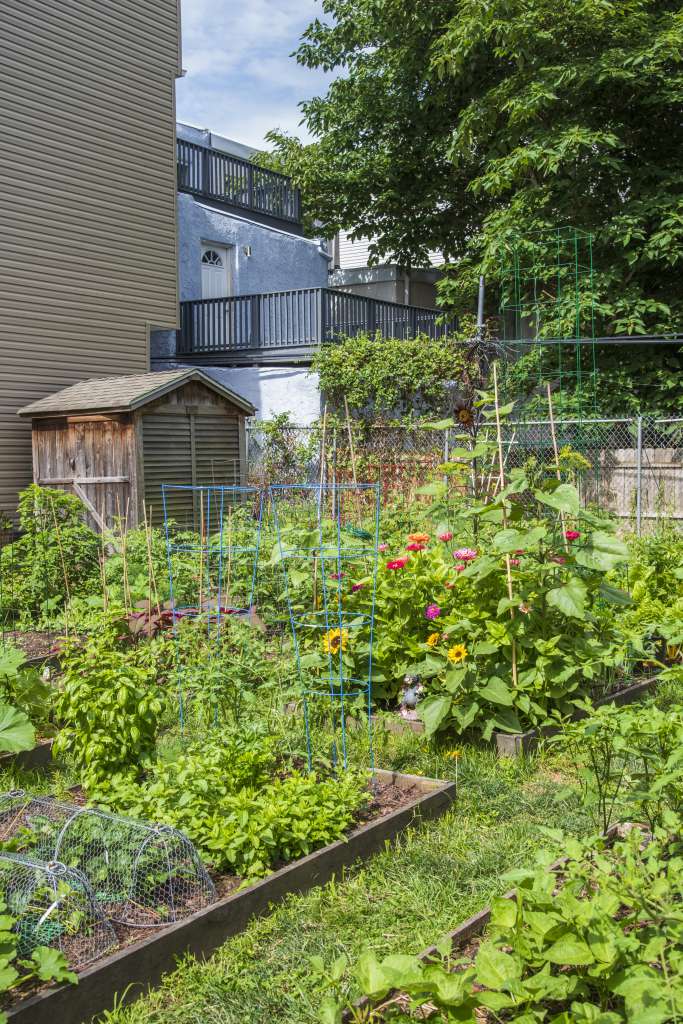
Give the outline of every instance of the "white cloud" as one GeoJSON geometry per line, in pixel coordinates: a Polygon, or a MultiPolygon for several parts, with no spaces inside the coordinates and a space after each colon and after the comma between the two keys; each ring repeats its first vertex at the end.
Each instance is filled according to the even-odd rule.
{"type": "Polygon", "coordinates": [[[306,136],[299,124],[301,117],[298,102],[325,90],[327,75],[300,67],[290,55],[295,48],[304,29],[321,11],[318,0],[248,0],[239,4],[234,0],[182,0],[183,65],[188,75],[178,82],[178,118],[255,146],[262,146],[265,132],[276,127],[306,136]]]}

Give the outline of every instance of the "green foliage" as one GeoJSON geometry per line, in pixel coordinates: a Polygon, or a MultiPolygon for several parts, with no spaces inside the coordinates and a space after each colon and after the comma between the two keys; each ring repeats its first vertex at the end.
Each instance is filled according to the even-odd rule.
{"type": "Polygon", "coordinates": [[[279,774],[273,741],[253,732],[232,732],[227,736],[215,736],[187,749],[174,760],[151,765],[144,783],[136,783],[124,775],[103,779],[91,794],[96,802],[128,814],[150,820],[161,821],[179,828],[195,843],[201,855],[221,871],[230,871],[250,879],[263,876],[277,863],[292,861],[344,836],[355,815],[370,799],[364,778],[349,772],[336,779],[319,779],[315,774],[279,774]]]}
{"type": "MultiPolygon", "coordinates": [[[[20,937],[17,929],[18,919],[8,912],[8,908],[5,900],[0,900],[0,995],[5,995],[30,982],[47,982],[51,981],[77,983],[78,979],[75,973],[69,970],[65,956],[61,951],[44,946],[38,946],[33,949],[29,958],[20,958],[18,951],[20,937]]],[[[0,1010],[0,1024],[5,1024],[8,1020],[7,1014],[0,1010]]]]}
{"type": "Polygon", "coordinates": [[[676,706],[662,710],[650,704],[640,707],[631,706],[620,708],[608,705],[594,709],[587,704],[582,707],[588,716],[578,721],[564,724],[561,734],[556,739],[571,755],[583,785],[585,802],[595,810],[597,822],[603,830],[607,829],[616,815],[648,823],[651,830],[663,828],[672,815],[680,816],[683,812],[683,708],[676,706]]]}
{"type": "Polygon", "coordinates": [[[359,334],[324,346],[313,356],[312,369],[319,374],[320,387],[332,409],[344,412],[344,397],[354,415],[369,418],[397,418],[419,414],[436,414],[448,408],[448,383],[460,375],[463,359],[454,342],[444,339],[435,340],[423,335],[408,339],[385,339],[378,335],[359,334]]]}
{"type": "MultiPolygon", "coordinates": [[[[426,964],[413,957],[396,954],[379,961],[371,951],[359,958],[355,972],[363,992],[375,999],[382,999],[394,988],[409,994],[412,1007],[431,1003],[436,1021],[478,1021],[484,1017],[530,1024],[576,1024],[609,1024],[676,1021],[683,1012],[683,945],[679,919],[683,886],[677,829],[673,829],[647,844],[638,828],[609,848],[603,840],[581,843],[570,838],[566,844],[568,858],[557,873],[548,870],[546,857],[537,868],[512,872],[507,877],[518,885],[514,899],[493,898],[488,934],[472,955],[451,956],[447,946],[441,946],[442,958],[426,964]]],[[[390,1003],[381,1020],[408,1019],[395,1003],[390,1003]]]]}
{"type": "Polygon", "coordinates": [[[373,239],[372,254],[405,265],[427,265],[429,250],[439,249],[453,260],[454,270],[442,290],[443,302],[461,312],[472,310],[480,272],[493,284],[500,278],[501,247],[514,236],[529,239],[532,232],[570,223],[597,233],[594,250],[597,333],[643,333],[676,330],[683,303],[680,276],[683,248],[680,153],[681,60],[683,33],[678,0],[590,0],[560,5],[551,0],[495,0],[447,0],[436,5],[419,5],[399,0],[325,0],[326,23],[317,19],[307,30],[296,56],[302,65],[337,73],[325,94],[302,104],[306,126],[314,140],[309,146],[275,132],[270,136],[285,166],[305,192],[308,210],[321,221],[328,235],[343,226],[373,239]]]}
{"type": "Polygon", "coordinates": [[[84,642],[73,638],[65,641],[60,654],[62,688],[56,703],[56,716],[61,728],[54,745],[55,754],[71,755],[86,790],[114,773],[128,773],[135,779],[154,753],[159,721],[165,704],[164,677],[169,668],[170,653],[167,641],[158,639],[132,645],[120,620],[110,617],[84,642]]]}
{"type": "Polygon", "coordinates": [[[48,678],[43,678],[40,669],[26,665],[27,658],[23,652],[8,645],[0,648],[0,698],[6,704],[14,705],[44,737],[53,733],[51,718],[55,692],[48,678]]]}
{"type": "Polygon", "coordinates": [[[18,513],[21,533],[18,540],[2,550],[0,602],[0,619],[10,621],[17,616],[22,623],[32,624],[37,621],[50,621],[63,607],[72,594],[88,591],[98,585],[100,544],[97,535],[84,524],[84,509],[78,497],[61,491],[32,485],[20,494],[18,513]]]}

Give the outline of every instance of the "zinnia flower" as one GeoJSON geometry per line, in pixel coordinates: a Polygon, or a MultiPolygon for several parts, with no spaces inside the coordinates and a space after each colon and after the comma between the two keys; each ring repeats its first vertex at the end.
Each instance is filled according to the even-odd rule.
{"type": "Polygon", "coordinates": [[[428,534],[424,533],[412,533],[408,535],[408,541],[421,544],[426,544],[430,538],[428,534]]]}
{"type": "Polygon", "coordinates": [[[406,550],[413,552],[419,552],[425,550],[425,544],[416,542],[411,542],[406,546],[406,550]]]}
{"type": "Polygon", "coordinates": [[[438,643],[440,638],[440,634],[438,632],[434,632],[428,636],[426,642],[429,647],[435,647],[438,643]]]}
{"type": "Polygon", "coordinates": [[[386,551],[389,547],[388,543],[382,543],[378,545],[378,552],[382,553],[386,551]]]}
{"type": "Polygon", "coordinates": [[[516,549],[514,552],[515,555],[521,555],[525,554],[525,549],[516,549]]]}
{"type": "Polygon", "coordinates": [[[330,579],[336,580],[340,580],[343,578],[344,574],[343,572],[336,572],[338,573],[334,573],[330,574],[330,579]]]}
{"type": "Polygon", "coordinates": [[[465,563],[461,563],[455,566],[455,571],[460,572],[464,571],[467,567],[465,563]]]}
{"type": "Polygon", "coordinates": [[[460,643],[452,646],[447,653],[447,657],[450,662],[454,664],[464,661],[468,654],[465,644],[460,643]]]}
{"type": "Polygon", "coordinates": [[[477,551],[469,548],[460,548],[453,552],[453,558],[458,561],[467,562],[477,558],[477,551]]]}
{"type": "Polygon", "coordinates": [[[520,565],[520,559],[518,558],[510,558],[509,561],[510,566],[516,567],[520,565]]]}
{"type": "Polygon", "coordinates": [[[386,563],[386,567],[390,570],[394,570],[403,569],[407,563],[407,558],[399,558],[397,559],[391,560],[386,563]]]}
{"type": "Polygon", "coordinates": [[[353,593],[358,591],[364,587],[364,583],[354,583],[351,587],[351,592],[353,593]]]}
{"type": "Polygon", "coordinates": [[[433,620],[437,618],[441,615],[441,608],[436,604],[431,604],[426,607],[425,612],[425,617],[429,620],[433,620]]]}
{"type": "Polygon", "coordinates": [[[345,629],[333,628],[326,633],[322,639],[324,652],[330,654],[338,654],[340,650],[342,651],[346,650],[348,639],[348,630],[345,629]]]}
{"type": "Polygon", "coordinates": [[[519,606],[519,611],[525,614],[529,614],[533,607],[527,602],[522,602],[519,606]]]}
{"type": "Polygon", "coordinates": [[[567,530],[564,535],[567,540],[571,542],[577,540],[580,536],[580,532],[576,530],[567,530]]]}
{"type": "Polygon", "coordinates": [[[438,535],[438,539],[443,542],[447,542],[451,540],[453,536],[453,533],[449,531],[445,531],[438,535]]]}

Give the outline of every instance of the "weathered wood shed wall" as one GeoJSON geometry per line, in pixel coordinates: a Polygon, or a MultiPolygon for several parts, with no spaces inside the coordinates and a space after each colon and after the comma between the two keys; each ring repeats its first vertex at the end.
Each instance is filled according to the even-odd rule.
{"type": "MultiPolygon", "coordinates": [[[[131,527],[143,521],[145,514],[157,524],[163,520],[161,483],[181,485],[243,485],[247,477],[245,418],[256,410],[246,400],[217,384],[201,371],[194,369],[83,382],[20,410],[21,415],[32,419],[34,481],[40,485],[67,489],[79,495],[98,529],[124,516],[131,527]]],[[[167,510],[182,526],[192,527],[195,507],[191,490],[177,490],[168,495],[167,510]]]]}

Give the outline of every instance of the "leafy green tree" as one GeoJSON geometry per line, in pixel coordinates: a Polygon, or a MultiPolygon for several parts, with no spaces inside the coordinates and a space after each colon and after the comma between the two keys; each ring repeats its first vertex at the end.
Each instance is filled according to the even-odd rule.
{"type": "Polygon", "coordinates": [[[442,301],[458,312],[471,311],[480,272],[493,283],[500,274],[501,247],[515,237],[527,242],[533,233],[568,223],[595,233],[597,328],[600,333],[668,332],[676,328],[683,310],[681,267],[683,263],[683,17],[680,0],[446,0],[418,3],[403,0],[322,0],[329,24],[316,20],[307,29],[296,55],[302,65],[339,72],[324,96],[302,103],[304,120],[315,141],[310,146],[276,132],[270,135],[281,160],[304,191],[307,207],[329,233],[343,227],[374,238],[372,256],[409,265],[426,264],[429,249],[441,249],[456,267],[442,285],[442,301]]]}

